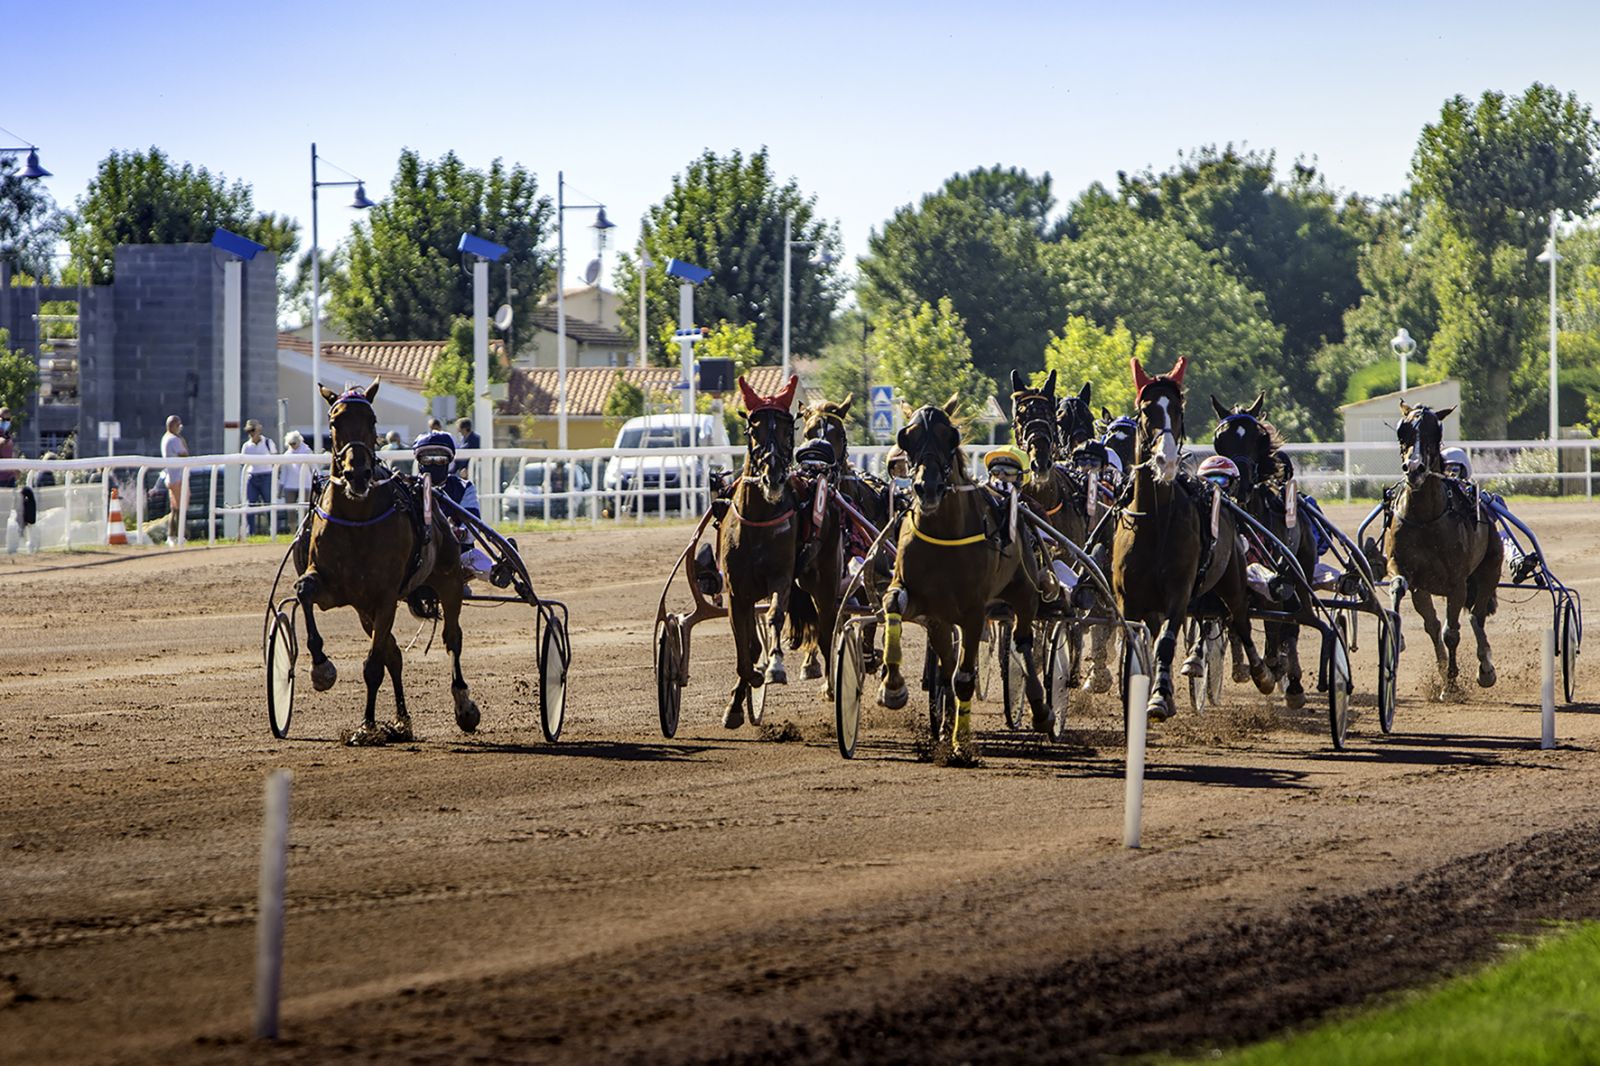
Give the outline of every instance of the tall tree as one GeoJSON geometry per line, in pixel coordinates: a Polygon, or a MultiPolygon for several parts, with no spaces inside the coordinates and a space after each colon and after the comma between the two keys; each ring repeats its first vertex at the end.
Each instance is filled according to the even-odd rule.
{"type": "Polygon", "coordinates": [[[546,242],[553,209],[548,197],[539,196],[535,177],[523,167],[494,160],[487,171],[474,170],[451,151],[435,161],[423,160],[414,149],[402,150],[390,192],[355,228],[344,254],[348,266],[344,280],[334,286],[328,303],[331,316],[352,337],[371,340],[435,339],[447,336],[453,318],[472,311],[472,276],[456,246],[465,232],[508,247],[507,257],[490,269],[491,300],[510,302],[517,318],[527,321],[551,279],[551,256],[540,248],[546,242]],[[506,301],[507,265],[511,285],[520,295],[506,301]]]}
{"type": "MultiPolygon", "coordinates": [[[[650,360],[665,365],[676,361],[679,353],[667,343],[677,325],[679,280],[665,274],[668,259],[677,258],[712,271],[710,279],[696,288],[695,313],[699,323],[721,322],[754,327],[754,343],[767,364],[781,361],[785,216],[792,214],[792,240],[809,244],[792,250],[790,327],[792,356],[807,356],[819,352],[828,335],[829,322],[842,293],[837,266],[841,246],[836,226],[817,218],[815,198],[804,196],[793,179],[781,185],[772,173],[766,148],[745,157],[738,149],[721,158],[708,149],[675,178],[665,200],[651,207],[642,221],[641,246],[652,265],[645,273],[650,360]]],[[[636,255],[624,255],[613,277],[618,293],[639,293],[639,262],[636,255]]],[[[637,341],[639,322],[623,314],[622,328],[637,341]]]]}
{"type": "Polygon", "coordinates": [[[31,408],[31,401],[39,385],[38,360],[22,349],[11,349],[9,331],[0,327],[0,406],[11,407],[14,424],[19,426],[25,421],[31,408]]]}
{"type": "Polygon", "coordinates": [[[65,223],[47,189],[39,180],[20,177],[22,164],[16,156],[0,156],[0,260],[9,264],[14,272],[39,277],[51,277],[51,250],[65,223]]]}
{"type": "Polygon", "coordinates": [[[991,380],[975,367],[966,327],[949,297],[942,297],[935,306],[925,303],[916,308],[888,311],[878,318],[868,340],[869,355],[877,364],[882,376],[895,386],[897,397],[914,407],[942,403],[953,393],[959,393],[968,415],[979,411],[994,391],[991,380]]]}
{"type": "Polygon", "coordinates": [[[1588,214],[1600,193],[1600,175],[1595,162],[1600,145],[1600,128],[1587,104],[1536,82],[1519,97],[1486,91],[1476,103],[1458,95],[1445,103],[1438,121],[1424,127],[1412,165],[1414,191],[1437,207],[1446,230],[1435,288],[1441,314],[1433,351],[1462,383],[1466,429],[1476,436],[1503,439],[1520,406],[1512,378],[1528,362],[1527,339],[1548,308],[1541,296],[1543,269],[1537,262],[1552,215],[1588,214]]]}
{"type": "Polygon", "coordinates": [[[1041,366],[1045,344],[1061,316],[1060,291],[1044,261],[1042,232],[1053,204],[1048,175],[1036,180],[1019,171],[1001,171],[999,167],[951,177],[939,191],[924,197],[918,206],[901,207],[881,230],[869,236],[869,255],[861,260],[861,304],[874,315],[897,309],[914,309],[948,298],[968,330],[976,367],[993,380],[1004,380],[1012,368],[1031,371],[1041,366]]]}
{"type": "Polygon", "coordinates": [[[1045,370],[1035,375],[1037,386],[1048,370],[1058,373],[1058,393],[1077,392],[1084,383],[1092,385],[1091,402],[1096,413],[1103,407],[1117,413],[1131,412],[1135,398],[1130,372],[1130,358],[1149,362],[1154,343],[1150,337],[1136,337],[1119,319],[1111,330],[1103,330],[1083,316],[1070,316],[1063,331],[1052,338],[1045,351],[1045,370]]]}
{"type": "Polygon", "coordinates": [[[283,217],[255,211],[250,185],[238,180],[231,182],[191,163],[176,165],[160,149],[153,147],[147,152],[114,151],[102,161],[67,225],[66,234],[75,262],[83,266],[90,284],[105,284],[113,281],[115,248],[123,244],[208,243],[220,226],[261,243],[278,255],[281,277],[298,244],[298,224],[283,217]]]}

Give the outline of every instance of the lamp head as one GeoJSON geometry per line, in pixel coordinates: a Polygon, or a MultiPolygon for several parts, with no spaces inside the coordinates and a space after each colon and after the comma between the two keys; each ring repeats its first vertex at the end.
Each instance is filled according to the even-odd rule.
{"type": "Polygon", "coordinates": [[[458,251],[464,252],[492,262],[497,262],[508,253],[508,248],[472,234],[462,233],[458,243],[458,251]]]}
{"type": "Polygon", "coordinates": [[[367,197],[364,188],[364,183],[358,181],[353,200],[350,206],[354,209],[368,209],[377,205],[367,197]]]}
{"type": "Polygon", "coordinates": [[[215,231],[211,243],[215,248],[235,256],[240,260],[249,261],[266,249],[265,245],[229,231],[219,226],[215,231]]]}
{"type": "Polygon", "coordinates": [[[19,173],[21,177],[29,179],[39,179],[52,176],[50,172],[40,166],[37,148],[30,148],[24,169],[19,173]]]}
{"type": "Polygon", "coordinates": [[[1390,343],[1393,350],[1399,356],[1408,357],[1416,349],[1416,343],[1405,328],[1400,328],[1390,343]]]}
{"type": "Polygon", "coordinates": [[[596,220],[593,224],[592,228],[602,231],[615,228],[616,224],[609,221],[606,215],[604,207],[600,207],[597,212],[596,220]]]}

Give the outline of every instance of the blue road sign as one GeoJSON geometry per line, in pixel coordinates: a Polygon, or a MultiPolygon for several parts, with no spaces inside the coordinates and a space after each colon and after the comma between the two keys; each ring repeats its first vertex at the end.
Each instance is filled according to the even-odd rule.
{"type": "Polygon", "coordinates": [[[894,400],[894,387],[890,385],[872,385],[870,391],[870,402],[872,407],[876,408],[881,406],[891,408],[894,400]]]}
{"type": "Polygon", "coordinates": [[[869,390],[870,409],[869,416],[869,428],[874,437],[882,442],[892,438],[894,433],[894,389],[892,385],[872,385],[869,390]]]}

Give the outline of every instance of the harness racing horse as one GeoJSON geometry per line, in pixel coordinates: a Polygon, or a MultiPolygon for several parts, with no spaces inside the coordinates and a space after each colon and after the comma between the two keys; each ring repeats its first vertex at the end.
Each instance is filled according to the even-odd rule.
{"type": "Polygon", "coordinates": [[[1193,494],[1207,491],[1204,486],[1191,489],[1179,480],[1180,444],[1185,438],[1182,382],[1187,360],[1181,357],[1168,375],[1148,376],[1137,358],[1130,359],[1135,384],[1138,428],[1135,466],[1129,471],[1133,489],[1116,516],[1112,545],[1111,585],[1125,619],[1144,623],[1156,636],[1156,671],[1146,711],[1153,720],[1163,720],[1172,714],[1171,665],[1176,644],[1192,605],[1205,598],[1227,615],[1229,630],[1246,649],[1252,678],[1260,692],[1270,693],[1275,683],[1253,644],[1248,613],[1248,589],[1234,519],[1222,509],[1208,555],[1204,530],[1211,518],[1193,494]]]}
{"type": "MultiPolygon", "coordinates": [[[[890,708],[904,707],[908,694],[902,671],[902,623],[906,618],[923,623],[936,676],[950,679],[955,699],[953,721],[939,721],[940,731],[948,730],[953,762],[972,761],[971,704],[975,689],[974,669],[990,603],[1000,601],[1010,606],[1015,618],[1016,646],[1024,661],[1025,692],[1037,727],[1045,718],[1044,698],[1033,655],[1033,627],[1039,594],[1024,567],[1021,542],[1015,536],[1002,544],[992,508],[983,489],[970,479],[961,447],[961,432],[953,417],[961,402],[957,394],[940,407],[929,405],[910,413],[897,439],[912,471],[912,507],[900,529],[893,575],[882,604],[885,617],[885,674],[879,690],[879,702],[890,708]],[[960,632],[959,660],[953,637],[960,632]]],[[[935,747],[945,738],[934,735],[935,747]]]]}
{"type": "Polygon", "coordinates": [[[799,380],[792,375],[779,394],[761,397],[740,376],[738,385],[746,410],[747,447],[744,468],[729,497],[728,520],[719,525],[719,562],[726,581],[730,624],[735,640],[738,677],[722,722],[730,730],[743,724],[751,691],[765,683],[787,684],[781,638],[795,577],[799,515],[789,476],[794,454],[794,419],[790,409],[799,380]],[[763,668],[759,668],[764,649],[755,613],[758,601],[771,598],[764,622],[771,630],[770,655],[763,668]]]}
{"type": "Polygon", "coordinates": [[[1069,454],[1094,437],[1095,425],[1091,407],[1092,383],[1086,381],[1078,394],[1064,396],[1059,402],[1055,414],[1058,430],[1058,440],[1063,451],[1069,454]]]}
{"type": "Polygon", "coordinates": [[[1089,532],[1085,491],[1088,479],[1078,477],[1068,468],[1058,465],[1061,442],[1055,418],[1057,409],[1054,394],[1057,373],[1052,369],[1041,389],[1029,388],[1020,374],[1014,368],[1011,373],[1013,438],[1029,455],[1029,468],[1021,490],[1055,528],[1075,544],[1083,546],[1089,532]]]}
{"type": "Polygon", "coordinates": [[[377,459],[376,418],[371,404],[380,386],[377,382],[338,394],[323,386],[319,390],[329,406],[332,458],[330,477],[312,503],[309,528],[296,552],[296,593],[304,615],[315,690],[327,691],[338,676],[315,623],[313,608],[354,607],[371,641],[363,672],[367,690],[364,725],[346,736],[349,744],[373,744],[413,738],[402,683],[403,656],[391,630],[399,600],[408,600],[414,612],[443,619],[443,637],[453,664],[452,693],[457,724],[465,732],[473,732],[481,717],[461,671],[462,632],[459,621],[466,575],[459,548],[441,512],[433,512],[432,525],[426,527],[409,479],[395,474],[377,459]],[[376,699],[386,668],[394,690],[396,717],[392,725],[375,725],[376,699]]]}
{"type": "Polygon", "coordinates": [[[1478,684],[1486,688],[1495,685],[1496,678],[1484,621],[1497,610],[1497,587],[1501,576],[1504,548],[1490,516],[1480,513],[1465,494],[1447,486],[1441,455],[1442,423],[1455,407],[1435,411],[1424,405],[1413,406],[1400,401],[1402,419],[1397,429],[1406,481],[1392,501],[1386,492],[1385,507],[1393,513],[1385,531],[1384,551],[1394,570],[1408,583],[1413,604],[1434,647],[1440,682],[1439,701],[1460,700],[1457,657],[1461,609],[1468,607],[1479,659],[1478,684]],[[1431,598],[1438,595],[1446,600],[1446,623],[1443,632],[1431,598]]]}
{"type": "MultiPolygon", "coordinates": [[[[1292,552],[1306,575],[1313,574],[1318,554],[1315,535],[1309,519],[1291,525],[1287,494],[1294,491],[1293,479],[1279,450],[1283,441],[1273,426],[1262,418],[1265,396],[1263,391],[1249,408],[1237,404],[1230,410],[1211,396],[1211,404],[1219,419],[1213,439],[1215,452],[1232,460],[1241,472],[1236,495],[1244,509],[1292,552]]],[[[1266,661],[1276,680],[1285,680],[1285,697],[1288,708],[1299,709],[1306,703],[1298,651],[1300,622],[1264,621],[1266,661]]],[[[1247,674],[1238,646],[1233,647],[1235,681],[1244,680],[1247,674]]],[[[1300,603],[1301,621],[1312,621],[1310,603],[1300,603]]],[[[1271,602],[1265,605],[1274,610],[1285,609],[1281,603],[1271,602]]]]}

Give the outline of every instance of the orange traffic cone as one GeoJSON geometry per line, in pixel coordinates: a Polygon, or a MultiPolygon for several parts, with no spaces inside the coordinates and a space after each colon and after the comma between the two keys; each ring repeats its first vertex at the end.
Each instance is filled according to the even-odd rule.
{"type": "Polygon", "coordinates": [[[110,490],[109,508],[107,520],[108,526],[108,545],[128,545],[128,540],[124,523],[120,498],[118,489],[114,486],[110,490]]]}

